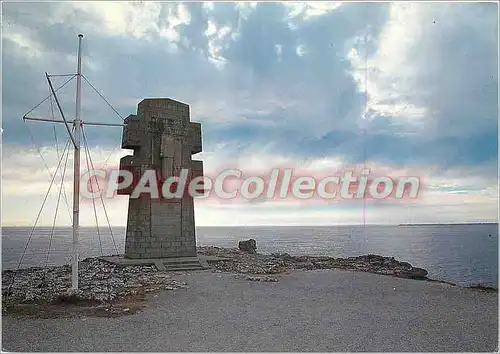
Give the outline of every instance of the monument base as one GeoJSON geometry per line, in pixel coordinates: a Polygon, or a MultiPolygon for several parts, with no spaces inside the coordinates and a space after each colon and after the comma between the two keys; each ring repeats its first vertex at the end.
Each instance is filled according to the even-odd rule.
{"type": "Polygon", "coordinates": [[[189,271],[210,269],[209,262],[229,260],[229,259],[218,257],[200,255],[195,257],[162,258],[132,259],[126,258],[123,256],[103,256],[98,258],[105,261],[119,265],[155,265],[158,271],[189,271]]]}

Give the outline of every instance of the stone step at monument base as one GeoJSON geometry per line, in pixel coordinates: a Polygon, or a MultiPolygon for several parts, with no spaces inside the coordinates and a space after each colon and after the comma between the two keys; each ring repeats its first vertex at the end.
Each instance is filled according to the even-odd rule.
{"type": "Polygon", "coordinates": [[[203,256],[199,257],[190,257],[168,258],[131,259],[125,258],[122,256],[104,256],[99,258],[118,265],[155,265],[158,271],[189,271],[210,269],[207,260],[203,256]]]}
{"type": "Polygon", "coordinates": [[[201,270],[209,269],[208,263],[205,261],[197,257],[185,257],[181,258],[176,258],[164,259],[159,262],[156,262],[155,265],[157,266],[158,270],[175,271],[201,270]],[[162,264],[164,269],[159,269],[163,267],[162,264]]]}

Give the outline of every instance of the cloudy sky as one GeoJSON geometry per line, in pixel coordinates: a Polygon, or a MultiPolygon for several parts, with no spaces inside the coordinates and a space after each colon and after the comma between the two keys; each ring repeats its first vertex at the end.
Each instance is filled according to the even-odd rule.
{"type": "MultiPolygon", "coordinates": [[[[497,35],[498,10],[496,4],[434,3],[184,3],[43,2],[39,3],[3,3],[3,96],[2,225],[31,225],[35,219],[67,139],[64,127],[48,123],[22,122],[22,116],[49,93],[44,73],[66,74],[75,72],[77,33],[84,33],[83,72],[123,117],[135,113],[137,103],[146,97],[168,97],[191,104],[191,120],[203,123],[203,152],[195,156],[204,161],[206,172],[213,174],[225,167],[264,171],[281,165],[320,175],[343,168],[364,166],[392,175],[418,175],[425,186],[416,201],[366,202],[366,223],[494,222],[498,221],[498,72],[497,35]]],[[[363,220],[363,202],[302,202],[297,200],[220,203],[196,201],[197,225],[360,224],[363,220]]],[[[86,132],[94,164],[117,165],[120,157],[131,152],[120,149],[121,128],[87,127],[86,132]]],[[[83,120],[120,123],[120,118],[84,83],[82,116],[83,120]]],[[[126,225],[127,196],[105,201],[112,225],[126,225]]],[[[51,225],[58,198],[57,182],[41,215],[39,225],[51,225]]],[[[67,117],[74,116],[74,80],[59,92],[67,117]]],[[[95,219],[91,202],[82,203],[82,225],[93,225],[95,219]]],[[[71,224],[64,199],[59,205],[58,226],[71,224]]],[[[50,100],[30,115],[52,118],[50,100]]],[[[71,173],[64,178],[68,204],[71,204],[71,173]]],[[[67,77],[53,78],[56,86],[63,84],[67,77]]],[[[105,216],[98,204],[98,217],[102,222],[105,216]]]]}

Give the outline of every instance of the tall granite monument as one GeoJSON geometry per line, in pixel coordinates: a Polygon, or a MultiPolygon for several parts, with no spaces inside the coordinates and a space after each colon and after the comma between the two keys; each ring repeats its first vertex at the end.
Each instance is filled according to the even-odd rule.
{"type": "MultiPolygon", "coordinates": [[[[120,169],[130,170],[135,177],[135,183],[148,170],[156,170],[159,188],[167,177],[180,175],[182,169],[189,169],[187,181],[203,174],[203,163],[192,159],[192,155],[202,151],[201,124],[190,122],[189,105],[167,98],[152,98],[141,101],[138,105],[137,114],[128,116],[125,120],[126,125],[123,130],[122,148],[135,150],[133,154],[123,157],[120,161],[120,169]]],[[[196,245],[193,197],[184,192],[182,198],[170,199],[161,198],[161,189],[159,198],[144,197],[136,198],[129,198],[128,215],[125,248],[125,259],[149,259],[191,257],[196,257],[196,245]]],[[[131,194],[133,187],[120,192],[120,194],[131,194]]]]}

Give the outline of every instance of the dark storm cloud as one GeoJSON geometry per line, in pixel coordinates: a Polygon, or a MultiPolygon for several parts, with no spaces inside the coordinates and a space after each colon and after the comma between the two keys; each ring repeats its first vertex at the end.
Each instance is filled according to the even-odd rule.
{"type": "MultiPolygon", "coordinates": [[[[268,145],[289,155],[311,158],[332,155],[343,156],[347,161],[358,162],[367,159],[392,164],[430,163],[446,166],[482,164],[497,159],[497,25],[496,6],[472,4],[444,6],[428,24],[422,24],[423,38],[409,60],[418,68],[408,100],[415,104],[427,107],[427,115],[418,128],[397,117],[385,117],[372,111],[369,121],[362,122],[364,96],[351,74],[354,69],[346,55],[358,36],[369,34],[368,57],[376,55],[379,48],[381,31],[389,20],[390,4],[346,4],[326,14],[309,19],[301,15],[291,18],[289,9],[280,3],[259,3],[254,10],[244,12],[234,3],[215,3],[212,11],[199,3],[186,4],[191,22],[177,26],[181,41],[175,44],[151,29],[148,36],[139,37],[96,30],[85,36],[86,76],[102,91],[124,116],[135,112],[135,104],[144,97],[169,96],[192,104],[193,118],[204,123],[204,143],[207,148],[221,142],[238,142],[241,149],[253,145],[268,145]],[[205,35],[210,20],[220,30],[224,25],[231,28],[230,34],[217,41],[205,35]],[[217,68],[209,59],[212,45],[219,46],[218,56],[226,61],[225,67],[217,68]]],[[[12,36],[3,38],[3,112],[4,144],[30,143],[20,117],[48,92],[43,75],[44,71],[73,72],[78,23],[99,29],[99,18],[81,9],[75,10],[64,23],[51,21],[57,14],[59,3],[42,4],[9,4],[4,7],[4,20],[12,27],[10,31],[31,38],[42,52],[41,56],[29,56],[12,36]]],[[[116,122],[115,114],[87,87],[84,92],[84,117],[89,120],[116,122]]],[[[119,130],[92,129],[92,144],[117,145],[121,139],[119,130]]],[[[168,14],[180,16],[178,9],[163,5],[151,21],[161,27],[169,26],[168,14]]],[[[53,139],[52,126],[35,131],[40,143],[49,144],[53,139]]],[[[74,100],[71,90],[62,99],[70,113],[74,100]]],[[[438,10],[440,5],[428,4],[438,10]]]]}

